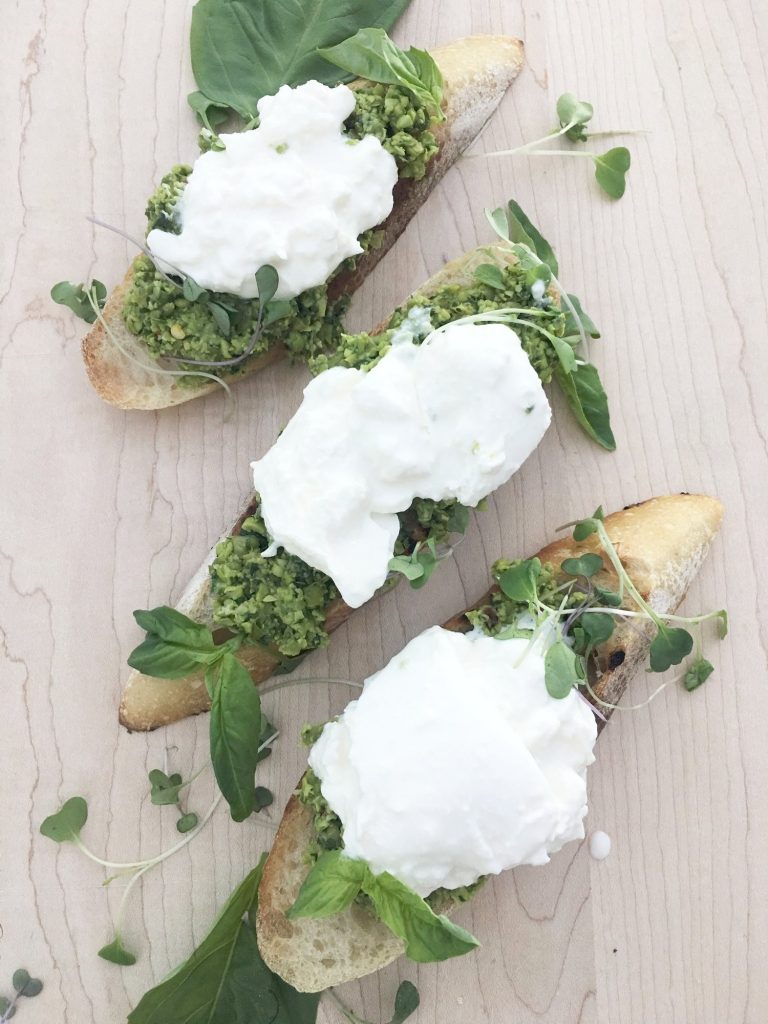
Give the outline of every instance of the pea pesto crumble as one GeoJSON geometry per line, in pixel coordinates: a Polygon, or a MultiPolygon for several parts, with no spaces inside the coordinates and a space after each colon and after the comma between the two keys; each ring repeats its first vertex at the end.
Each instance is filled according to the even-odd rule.
{"type": "MultiPolygon", "coordinates": [[[[221,293],[210,293],[210,299],[229,313],[229,324],[224,331],[207,304],[186,298],[181,289],[157,271],[146,254],[135,261],[132,281],[123,305],[123,318],[129,330],[141,339],[153,356],[214,362],[235,358],[246,352],[258,317],[259,302],[221,293]]],[[[344,126],[353,141],[373,134],[396,160],[399,178],[422,179],[439,146],[431,130],[432,120],[423,102],[398,85],[367,85],[355,91],[356,107],[344,126]]],[[[307,290],[283,305],[279,319],[266,325],[252,353],[255,359],[280,342],[295,360],[306,360],[318,352],[330,350],[339,334],[348,299],[328,300],[329,283],[339,272],[354,269],[358,256],[344,261],[327,283],[307,290]]],[[[180,230],[174,211],[193,168],[180,164],[165,175],[146,207],[147,231],[157,228],[176,233],[180,230]]],[[[380,230],[366,231],[358,238],[364,252],[378,247],[383,239],[380,230]]],[[[187,386],[199,387],[199,378],[180,378],[187,386]]],[[[226,374],[242,372],[243,366],[221,369],[226,374]]]]}

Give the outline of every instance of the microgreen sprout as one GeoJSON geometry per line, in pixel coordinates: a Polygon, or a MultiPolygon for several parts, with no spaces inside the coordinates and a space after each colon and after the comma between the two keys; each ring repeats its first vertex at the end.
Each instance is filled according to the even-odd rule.
{"type": "Polygon", "coordinates": [[[58,282],[51,289],[50,295],[54,302],[66,306],[77,316],[90,324],[94,323],[97,318],[97,310],[101,310],[105,304],[107,293],[106,286],[100,281],[93,279],[87,289],[82,282],[76,285],[67,281],[58,282]]]}
{"type": "Polygon", "coordinates": [[[558,98],[556,106],[559,127],[543,137],[510,150],[496,151],[484,154],[467,154],[471,158],[492,158],[518,156],[550,156],[573,157],[591,160],[595,166],[595,178],[598,184],[607,195],[615,199],[622,198],[626,188],[626,175],[631,165],[631,157],[628,148],[621,146],[610,149],[604,153],[596,153],[589,151],[538,148],[561,136],[575,143],[585,142],[590,138],[609,135],[648,134],[646,129],[619,129],[589,133],[586,127],[593,117],[594,111],[591,103],[577,99],[572,93],[564,93],[558,98]]]}
{"type": "MultiPolygon", "coordinates": [[[[393,1015],[388,1024],[402,1024],[419,1008],[420,998],[416,986],[408,980],[401,982],[396,992],[393,1015]]],[[[349,1024],[372,1024],[356,1014],[346,1005],[333,988],[328,988],[325,993],[335,1004],[349,1024]]]]}
{"type": "Polygon", "coordinates": [[[13,972],[12,983],[14,993],[12,997],[0,995],[0,1024],[4,1024],[16,1015],[18,1003],[21,998],[33,998],[39,995],[44,987],[42,981],[31,976],[25,968],[20,968],[13,972]]]}

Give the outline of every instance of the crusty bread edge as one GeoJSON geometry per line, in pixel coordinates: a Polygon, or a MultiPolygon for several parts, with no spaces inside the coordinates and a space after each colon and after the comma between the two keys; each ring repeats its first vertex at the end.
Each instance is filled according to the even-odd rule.
{"type": "MultiPolygon", "coordinates": [[[[311,812],[293,796],[288,804],[264,869],[260,890],[257,932],[260,951],[267,965],[300,991],[317,991],[352,980],[383,967],[403,953],[403,944],[369,913],[357,906],[328,919],[288,921],[284,911],[293,903],[307,873],[306,851],[313,837],[311,812]]],[[[607,516],[606,527],[636,585],[658,612],[671,612],[679,605],[699,568],[720,525],[723,507],[717,499],[701,495],[676,495],[652,499],[607,516]]],[[[593,685],[601,700],[616,704],[627,685],[631,675],[647,656],[651,631],[620,627],[600,652],[601,669],[593,685]]],[[[569,535],[541,549],[539,557],[558,566],[566,558],[599,548],[594,538],[579,544],[569,535]]],[[[446,628],[465,631],[472,627],[462,612],[444,624],[446,628]]],[[[616,576],[607,568],[603,582],[610,586],[616,576]]],[[[486,594],[475,607],[481,606],[488,600],[486,594]]]]}
{"type": "MultiPolygon", "coordinates": [[[[446,121],[436,129],[440,148],[421,181],[400,180],[396,188],[394,209],[383,226],[383,245],[363,255],[354,272],[340,275],[333,283],[333,295],[352,294],[394,243],[445,173],[464,149],[475,139],[497,106],[522,65],[523,50],[521,41],[511,37],[489,35],[465,37],[431,51],[444,76],[446,121]]],[[[102,314],[109,330],[98,320],[83,340],[82,353],[88,375],[93,386],[104,400],[120,408],[150,410],[174,406],[215,391],[219,386],[213,380],[196,386],[179,385],[179,378],[159,373],[153,368],[159,365],[139,339],[128,330],[122,319],[122,310],[133,272],[131,267],[122,281],[111,294],[102,314]]],[[[286,354],[284,348],[277,346],[259,358],[249,361],[242,371],[227,378],[227,383],[233,383],[260,370],[286,354]]]]}

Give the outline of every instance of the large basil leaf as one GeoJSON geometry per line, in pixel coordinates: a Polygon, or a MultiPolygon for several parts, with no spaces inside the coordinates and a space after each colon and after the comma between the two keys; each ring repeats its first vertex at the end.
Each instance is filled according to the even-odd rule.
{"type": "Polygon", "coordinates": [[[315,1024],[320,994],[299,994],[270,971],[263,962],[259,953],[254,930],[242,920],[245,914],[252,916],[257,906],[258,890],[266,854],[259,864],[233,893],[204,940],[191,956],[166,979],[146,994],[128,1017],[129,1024],[315,1024]]]}
{"type": "Polygon", "coordinates": [[[212,764],[218,785],[229,805],[232,817],[236,821],[244,821],[255,809],[255,777],[262,726],[260,697],[249,673],[233,654],[227,652],[221,660],[217,678],[213,686],[210,723],[210,744],[212,764]]]}
{"type": "Polygon", "coordinates": [[[392,28],[411,0],[249,0],[200,0],[193,8],[191,30],[191,55],[193,72],[199,89],[213,105],[229,107],[248,120],[256,114],[258,99],[273,94],[284,84],[295,86],[313,79],[329,85],[349,79],[349,75],[317,54],[319,48],[334,46],[364,27],[392,28]]]}
{"type": "Polygon", "coordinates": [[[560,363],[555,370],[556,377],[577,420],[589,436],[608,451],[614,451],[616,447],[615,439],[611,428],[607,397],[600,381],[597,369],[591,364],[581,364],[570,374],[565,372],[560,363]]]}
{"type": "Polygon", "coordinates": [[[464,954],[479,946],[478,939],[442,915],[436,915],[421,897],[389,873],[385,872],[376,876],[369,874],[364,883],[364,891],[372,899],[378,916],[393,933],[405,941],[407,957],[418,962],[431,962],[443,960],[464,954]]]}
{"type": "Polygon", "coordinates": [[[169,606],[161,606],[154,609],[134,611],[134,617],[139,626],[147,631],[147,638],[132,651],[128,659],[129,666],[147,675],[169,679],[181,678],[194,672],[202,666],[213,665],[222,655],[222,650],[216,648],[211,631],[205,626],[196,622],[169,606]]]}
{"type": "Polygon", "coordinates": [[[285,915],[290,919],[302,917],[323,918],[341,912],[351,904],[360,892],[369,869],[364,861],[353,859],[345,856],[341,851],[337,850],[325,853],[318,858],[301,887],[298,897],[285,915]]]}

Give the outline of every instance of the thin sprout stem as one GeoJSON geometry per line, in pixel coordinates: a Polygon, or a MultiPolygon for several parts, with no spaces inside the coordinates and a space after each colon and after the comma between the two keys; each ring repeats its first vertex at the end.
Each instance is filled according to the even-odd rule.
{"type": "Polygon", "coordinates": [[[274,683],[260,690],[262,696],[284,689],[305,684],[333,684],[344,685],[359,689],[363,689],[363,684],[354,681],[337,678],[327,677],[306,677],[306,678],[287,680],[274,683]]]}
{"type": "Polygon", "coordinates": [[[640,710],[648,706],[662,690],[666,688],[672,680],[665,681],[642,703],[635,705],[622,705],[614,704],[604,701],[595,693],[587,678],[583,681],[591,697],[602,706],[611,710],[626,711],[633,711],[640,710]]]}
{"type": "Polygon", "coordinates": [[[360,1018],[342,1001],[333,988],[329,988],[325,990],[324,994],[330,997],[350,1024],[364,1024],[360,1018]]]}
{"type": "Polygon", "coordinates": [[[613,136],[618,135],[629,135],[652,134],[652,130],[641,128],[630,128],[628,129],[623,129],[607,130],[591,132],[586,132],[587,138],[596,138],[613,136]]]}
{"type": "Polygon", "coordinates": [[[117,339],[104,317],[100,308],[89,291],[87,294],[89,301],[98,321],[111,341],[124,357],[150,374],[162,375],[176,377],[198,377],[210,380],[223,388],[233,408],[234,406],[234,399],[229,386],[224,380],[213,374],[197,371],[170,370],[156,365],[151,365],[143,362],[126,350],[117,339]]]}
{"type": "Polygon", "coordinates": [[[659,628],[663,628],[663,622],[641,595],[628,575],[613,544],[608,536],[602,521],[596,520],[598,536],[604,549],[615,569],[620,581],[626,588],[639,607],[644,610],[659,628]]]}
{"type": "MultiPolygon", "coordinates": [[[[95,225],[106,229],[116,234],[130,242],[141,250],[151,261],[158,272],[167,281],[179,290],[183,290],[183,286],[176,281],[161,268],[157,264],[156,259],[146,243],[141,242],[123,230],[107,223],[93,216],[87,216],[86,219],[95,225]]],[[[171,267],[182,279],[188,276],[178,268],[166,261],[163,261],[166,265],[171,267]]]]}
{"type": "Polygon", "coordinates": [[[580,316],[575,307],[570,297],[553,272],[551,278],[558,290],[561,300],[565,303],[566,307],[575,321],[578,327],[581,342],[588,359],[589,353],[589,344],[587,339],[587,335],[580,316]]]}
{"type": "Polygon", "coordinates": [[[572,128],[580,122],[572,121],[563,127],[543,137],[525,144],[512,150],[493,152],[485,154],[477,154],[475,153],[465,154],[465,158],[473,159],[489,157],[506,156],[525,154],[542,144],[564,135],[572,128]]]}
{"type": "MultiPolygon", "coordinates": [[[[595,154],[591,152],[582,151],[544,150],[538,150],[527,154],[530,156],[549,156],[553,155],[570,157],[583,158],[594,160],[595,156],[600,154],[595,154]]],[[[510,155],[503,153],[497,154],[489,154],[490,156],[501,155],[510,155]]]]}

